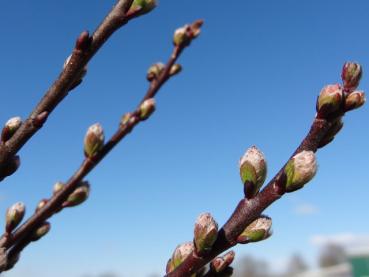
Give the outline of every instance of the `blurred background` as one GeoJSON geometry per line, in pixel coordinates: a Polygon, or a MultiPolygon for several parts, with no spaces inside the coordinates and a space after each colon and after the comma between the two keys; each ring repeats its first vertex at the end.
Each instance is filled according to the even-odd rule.
{"type": "MultiPolygon", "coordinates": [[[[348,60],[359,61],[365,70],[360,88],[367,91],[369,80],[365,72],[369,66],[368,36],[369,16],[369,2],[365,0],[254,1],[162,0],[152,13],[131,22],[112,37],[91,62],[83,84],[71,93],[50,117],[47,123],[20,152],[22,165],[18,172],[0,184],[0,215],[16,201],[22,201],[27,205],[29,217],[40,199],[49,196],[55,181],[66,181],[78,167],[83,158],[83,137],[88,127],[97,121],[103,124],[107,138],[115,131],[122,114],[135,108],[147,89],[146,72],[151,64],[168,58],[172,49],[172,36],[175,29],[198,18],[206,20],[202,34],[180,58],[184,71],[164,86],[157,98],[157,110],[151,118],[133,131],[87,178],[92,185],[90,199],[80,207],[67,210],[51,219],[52,229],[48,236],[24,250],[20,262],[4,277],[151,277],[163,275],[167,261],[178,243],[192,240],[194,220],[201,212],[210,212],[222,226],[244,194],[238,171],[238,161],[248,147],[256,145],[265,153],[268,163],[268,179],[272,178],[305,136],[314,117],[316,97],[324,85],[340,82],[341,65],[348,60]]],[[[368,270],[369,222],[367,218],[369,187],[368,122],[369,114],[368,107],[346,114],[344,128],[332,143],[318,153],[319,173],[304,189],[285,196],[264,212],[273,218],[273,236],[266,241],[252,245],[236,246],[235,276],[354,276],[355,270],[368,270]]],[[[58,75],[65,59],[73,48],[75,39],[83,29],[93,31],[115,2],[95,0],[35,1],[20,0],[16,1],[1,1],[0,86],[1,104],[0,123],[18,115],[25,119],[58,75]]],[[[368,276],[367,271],[355,276],[368,276]]]]}

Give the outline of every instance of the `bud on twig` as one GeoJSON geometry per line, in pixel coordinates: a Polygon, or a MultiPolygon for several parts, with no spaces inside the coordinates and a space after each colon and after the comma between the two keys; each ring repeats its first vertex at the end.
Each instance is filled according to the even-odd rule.
{"type": "Polygon", "coordinates": [[[257,194],[265,180],[267,172],[267,167],[265,159],[263,153],[255,146],[251,146],[253,147],[249,148],[239,162],[240,172],[241,179],[244,185],[245,196],[248,198],[252,198],[257,194]]]}
{"type": "Polygon", "coordinates": [[[170,72],[170,76],[173,76],[181,72],[182,70],[182,66],[179,64],[175,64],[171,67],[170,72]]]}
{"type": "Polygon", "coordinates": [[[129,11],[130,12],[136,12],[140,15],[146,14],[147,13],[153,10],[157,5],[157,1],[155,0],[134,0],[129,11]]]}
{"type": "Polygon", "coordinates": [[[230,251],[221,257],[217,257],[211,262],[210,266],[213,272],[219,273],[223,272],[226,268],[230,266],[233,261],[235,256],[235,252],[234,251],[230,251]]]}
{"type": "Polygon", "coordinates": [[[77,50],[84,51],[88,50],[88,49],[90,46],[92,41],[92,37],[89,36],[89,32],[87,31],[83,31],[79,36],[76,41],[76,43],[75,47],[77,50]]]}
{"type": "Polygon", "coordinates": [[[325,117],[337,111],[341,106],[343,98],[343,92],[341,87],[338,83],[333,85],[328,85],[326,86],[322,89],[318,98],[317,105],[317,111],[319,116],[321,117],[325,117]]]}
{"type": "Polygon", "coordinates": [[[7,233],[11,233],[19,224],[22,220],[25,214],[26,207],[25,206],[22,202],[17,202],[7,209],[6,216],[6,225],[5,229],[7,233]]]}
{"type": "Polygon", "coordinates": [[[178,245],[173,254],[171,260],[171,264],[173,265],[169,266],[172,270],[173,270],[179,266],[194,250],[194,246],[192,242],[187,242],[189,243],[185,243],[178,245]]]}
{"type": "MultiPolygon", "coordinates": [[[[3,175],[4,177],[9,176],[16,172],[20,165],[20,157],[17,155],[12,157],[6,163],[3,170],[3,175]]],[[[0,181],[2,180],[0,177],[0,181]]]]}
{"type": "Polygon", "coordinates": [[[166,66],[162,63],[156,63],[152,65],[151,65],[148,70],[147,75],[147,79],[148,81],[152,81],[156,79],[160,76],[163,71],[165,67],[166,66]]]}
{"type": "Polygon", "coordinates": [[[354,91],[347,96],[345,103],[345,110],[348,111],[353,110],[359,108],[364,105],[365,101],[366,103],[365,93],[362,91],[354,91]]]}
{"type": "Polygon", "coordinates": [[[194,38],[198,37],[201,31],[201,27],[203,23],[203,21],[202,20],[198,20],[193,23],[194,24],[188,25],[186,25],[182,27],[177,29],[174,34],[173,41],[174,45],[180,47],[185,47],[189,45],[194,38]]]}
{"type": "Polygon", "coordinates": [[[64,185],[62,182],[57,182],[54,184],[53,191],[53,195],[57,194],[57,193],[63,189],[64,185]]]}
{"type": "Polygon", "coordinates": [[[102,126],[98,123],[96,123],[88,128],[87,132],[84,139],[84,152],[86,157],[92,157],[96,155],[103,146],[104,144],[104,134],[102,126]]]}
{"type": "Polygon", "coordinates": [[[8,141],[20,127],[22,123],[22,121],[20,117],[13,117],[6,122],[3,128],[1,135],[1,141],[4,142],[8,141]]]}
{"type": "Polygon", "coordinates": [[[217,238],[218,234],[218,225],[210,213],[203,213],[198,217],[195,224],[194,233],[194,242],[196,249],[197,254],[201,255],[202,254],[207,252],[210,251],[213,245],[217,238]]]}
{"type": "Polygon", "coordinates": [[[321,141],[319,145],[319,148],[321,148],[333,141],[333,140],[337,134],[343,127],[344,124],[342,120],[342,117],[339,117],[338,119],[334,121],[332,125],[327,132],[325,136],[321,141]]]}
{"type": "Polygon", "coordinates": [[[139,110],[139,116],[141,120],[145,120],[150,117],[150,116],[155,110],[155,99],[153,98],[151,98],[146,100],[140,105],[139,110]]]}
{"type": "Polygon", "coordinates": [[[284,171],[287,176],[286,189],[287,192],[292,192],[301,188],[315,176],[317,169],[317,165],[315,155],[313,151],[302,151],[290,159],[286,166],[284,171]]]}
{"type": "Polygon", "coordinates": [[[360,64],[352,62],[346,62],[343,67],[342,70],[341,76],[343,83],[343,84],[345,91],[351,92],[355,90],[358,86],[362,75],[362,69],[360,65],[360,64]]]}
{"type": "Polygon", "coordinates": [[[69,196],[65,202],[63,204],[63,208],[68,207],[73,207],[81,204],[88,198],[90,190],[90,186],[88,182],[87,181],[83,181],[69,196]]]}
{"type": "Polygon", "coordinates": [[[35,211],[36,211],[36,213],[46,205],[48,201],[48,199],[42,199],[38,204],[35,211]]]}
{"type": "Polygon", "coordinates": [[[241,233],[237,239],[237,242],[243,244],[249,243],[256,242],[267,239],[271,234],[272,219],[270,217],[262,215],[245,228],[245,230],[241,233]]]}
{"type": "Polygon", "coordinates": [[[32,235],[31,241],[36,241],[40,239],[48,233],[51,227],[50,223],[48,222],[44,222],[41,226],[36,229],[32,235]]]}

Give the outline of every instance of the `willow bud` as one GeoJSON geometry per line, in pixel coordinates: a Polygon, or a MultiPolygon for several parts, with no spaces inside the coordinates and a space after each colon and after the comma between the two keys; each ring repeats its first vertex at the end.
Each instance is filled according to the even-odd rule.
{"type": "Polygon", "coordinates": [[[42,199],[38,204],[35,211],[36,211],[36,213],[40,210],[48,203],[48,199],[42,199]]]}
{"type": "Polygon", "coordinates": [[[92,157],[96,155],[103,146],[104,144],[104,132],[102,126],[98,123],[96,123],[88,128],[84,140],[84,152],[86,157],[92,157]]]}
{"type": "Polygon", "coordinates": [[[130,11],[135,12],[133,11],[138,11],[139,14],[142,15],[147,13],[153,10],[157,5],[157,1],[155,0],[134,0],[131,6],[130,11]]]}
{"type": "Polygon", "coordinates": [[[17,202],[7,209],[6,216],[6,225],[5,229],[7,233],[11,233],[19,224],[22,220],[25,214],[26,208],[23,202],[17,202]]]}
{"type": "Polygon", "coordinates": [[[20,117],[13,117],[6,122],[3,128],[1,135],[1,141],[4,142],[8,141],[20,127],[22,123],[22,121],[20,117]]]}
{"type": "Polygon", "coordinates": [[[221,257],[217,257],[214,259],[212,261],[210,265],[211,268],[213,272],[219,273],[223,272],[226,268],[230,266],[233,261],[235,256],[235,252],[234,251],[230,251],[225,254],[225,255],[221,257]]]}
{"type": "Polygon", "coordinates": [[[174,34],[173,41],[173,42],[175,46],[188,46],[191,40],[189,32],[189,25],[186,25],[182,27],[177,29],[174,34]]]}
{"type": "Polygon", "coordinates": [[[139,109],[139,116],[141,120],[145,120],[150,117],[150,116],[155,110],[155,100],[154,98],[150,98],[150,99],[145,100],[141,105],[139,109]]]}
{"type": "Polygon", "coordinates": [[[362,68],[360,64],[353,62],[346,62],[343,66],[341,75],[343,83],[344,89],[350,92],[354,91],[358,86],[361,78],[362,76],[362,68]]]}
{"type": "Polygon", "coordinates": [[[194,242],[196,249],[197,253],[201,255],[203,253],[210,251],[213,245],[217,238],[218,234],[218,225],[217,223],[211,215],[210,213],[203,213],[198,217],[195,224],[194,233],[194,242]]]}
{"type": "Polygon", "coordinates": [[[170,72],[170,76],[173,76],[181,72],[182,70],[182,66],[179,64],[175,64],[171,67],[170,72]]]}
{"type": "Polygon", "coordinates": [[[188,242],[186,243],[185,243],[178,245],[173,254],[171,260],[172,265],[171,266],[172,270],[173,270],[179,266],[194,250],[194,246],[192,242],[188,242]]]}
{"type": "Polygon", "coordinates": [[[341,106],[343,98],[343,92],[341,87],[338,83],[333,85],[328,85],[326,86],[322,89],[318,98],[317,105],[317,110],[318,114],[322,117],[325,117],[337,111],[341,106]]]}
{"type": "Polygon", "coordinates": [[[354,91],[347,96],[345,103],[345,110],[348,111],[353,110],[359,108],[364,105],[364,104],[366,101],[365,93],[361,91],[354,91]]]}
{"type": "Polygon", "coordinates": [[[160,76],[163,71],[165,67],[166,66],[162,63],[157,63],[152,65],[151,65],[148,70],[147,75],[147,79],[148,81],[152,81],[156,79],[160,76]]]}
{"type": "Polygon", "coordinates": [[[36,229],[32,235],[31,241],[36,241],[40,239],[47,234],[50,230],[51,226],[49,222],[44,222],[41,226],[36,229]]]}
{"type": "Polygon", "coordinates": [[[241,179],[244,185],[245,196],[248,198],[252,198],[257,194],[260,189],[266,178],[267,170],[267,166],[265,158],[263,154],[256,146],[251,146],[253,147],[249,148],[240,160],[239,164],[240,172],[241,179]]]}
{"type": "Polygon", "coordinates": [[[61,182],[57,182],[54,184],[53,191],[53,195],[54,195],[56,194],[64,188],[64,184],[61,182]]]}
{"type": "Polygon", "coordinates": [[[243,244],[261,241],[269,237],[271,234],[272,219],[266,216],[262,215],[245,228],[245,230],[238,236],[237,241],[239,243],[243,244]]]}
{"type": "Polygon", "coordinates": [[[63,207],[73,207],[81,204],[88,198],[90,190],[90,186],[88,182],[87,181],[83,181],[69,196],[65,202],[63,203],[63,207]]]}
{"type": "Polygon", "coordinates": [[[290,159],[286,166],[284,171],[287,177],[286,186],[286,191],[291,192],[297,190],[301,188],[315,176],[317,169],[317,165],[315,155],[313,151],[302,151],[290,159]]]}

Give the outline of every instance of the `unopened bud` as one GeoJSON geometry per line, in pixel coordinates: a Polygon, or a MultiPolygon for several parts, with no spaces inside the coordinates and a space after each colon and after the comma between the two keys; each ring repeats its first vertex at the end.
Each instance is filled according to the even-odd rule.
{"type": "Polygon", "coordinates": [[[75,48],[78,50],[85,51],[90,47],[92,40],[92,36],[91,38],[88,31],[83,31],[78,38],[77,37],[75,48]]]}
{"type": "Polygon", "coordinates": [[[345,110],[348,111],[359,108],[364,105],[364,104],[366,101],[365,93],[362,91],[354,91],[347,96],[345,103],[345,110]]]}
{"type": "Polygon", "coordinates": [[[88,198],[90,190],[90,186],[88,182],[87,181],[83,181],[69,196],[65,202],[63,203],[63,207],[73,207],[81,204],[88,198]]]}
{"type": "Polygon", "coordinates": [[[262,215],[245,228],[245,230],[238,236],[237,241],[239,243],[243,244],[261,241],[269,237],[271,234],[272,219],[266,216],[262,215]]]}
{"type": "Polygon", "coordinates": [[[235,252],[234,251],[230,251],[221,257],[217,257],[211,262],[210,266],[213,272],[219,273],[223,272],[226,268],[230,266],[233,261],[235,256],[235,252]]]}
{"type": "Polygon", "coordinates": [[[194,233],[194,242],[196,249],[197,253],[201,255],[203,253],[210,251],[213,245],[217,238],[218,234],[218,225],[210,213],[203,213],[198,217],[195,224],[194,233]]]}
{"type": "Polygon", "coordinates": [[[104,132],[102,126],[98,123],[96,123],[88,128],[87,132],[84,139],[84,152],[87,158],[88,157],[92,157],[96,155],[103,146],[104,144],[104,132]]]}
{"type": "Polygon", "coordinates": [[[155,100],[154,98],[150,98],[150,99],[145,100],[141,105],[139,109],[139,115],[141,120],[145,120],[150,117],[150,116],[155,110],[155,100]]]}
{"type": "Polygon", "coordinates": [[[178,267],[194,250],[194,246],[192,242],[187,242],[189,243],[185,243],[178,245],[173,254],[171,260],[172,265],[171,268],[174,269],[178,267]]]}
{"type": "Polygon", "coordinates": [[[40,210],[48,203],[48,199],[41,199],[36,208],[36,213],[40,210]]]}
{"type": "Polygon", "coordinates": [[[182,70],[182,66],[179,64],[175,64],[171,67],[170,72],[170,76],[173,76],[181,72],[182,70]]]}
{"type": "Polygon", "coordinates": [[[22,123],[22,121],[20,117],[13,117],[6,122],[3,128],[1,135],[1,141],[4,142],[8,141],[20,127],[22,123]]]}
{"type": "Polygon", "coordinates": [[[131,6],[130,11],[133,12],[137,11],[140,15],[145,14],[153,10],[157,5],[157,1],[155,0],[134,0],[131,6]]]}
{"type": "Polygon", "coordinates": [[[22,220],[25,214],[26,209],[25,205],[21,202],[17,202],[7,209],[6,216],[6,225],[5,229],[7,233],[11,233],[19,224],[22,220]]]}
{"type": "Polygon", "coordinates": [[[342,120],[342,117],[339,117],[338,119],[334,121],[324,137],[321,141],[319,145],[319,148],[321,148],[330,143],[341,129],[342,129],[344,124],[342,120]]]}
{"type": "Polygon", "coordinates": [[[349,92],[351,92],[357,88],[359,84],[362,74],[362,69],[360,64],[353,62],[346,62],[343,66],[341,75],[343,83],[344,89],[349,92]]]}
{"type": "Polygon", "coordinates": [[[343,96],[343,92],[341,87],[338,83],[333,85],[328,85],[326,86],[322,89],[318,98],[317,105],[317,110],[318,114],[322,117],[325,117],[337,111],[341,107],[343,96]]]}
{"type": "Polygon", "coordinates": [[[286,191],[291,192],[297,190],[301,188],[315,176],[317,169],[317,165],[315,155],[313,151],[302,151],[290,159],[286,166],[284,171],[287,177],[286,186],[286,191]]]}
{"type": "Polygon", "coordinates": [[[174,34],[173,41],[174,45],[177,46],[185,46],[189,45],[191,38],[190,39],[189,28],[190,28],[189,25],[184,25],[186,26],[177,29],[174,34]]]}
{"type": "Polygon", "coordinates": [[[240,172],[241,179],[244,185],[245,196],[248,198],[252,198],[257,194],[265,180],[267,172],[267,167],[265,158],[263,154],[256,146],[252,146],[252,147],[248,149],[239,162],[240,172]]]}
{"type": "Polygon", "coordinates": [[[36,241],[40,239],[47,234],[50,230],[51,226],[49,222],[44,222],[41,226],[36,229],[32,235],[31,241],[36,241]]]}
{"type": "Polygon", "coordinates": [[[156,79],[160,76],[163,71],[165,67],[166,66],[162,63],[154,63],[148,70],[147,75],[147,79],[148,81],[152,81],[156,79]]]}
{"type": "Polygon", "coordinates": [[[54,184],[53,191],[53,195],[54,195],[56,194],[64,188],[64,184],[61,182],[57,182],[54,184]]]}

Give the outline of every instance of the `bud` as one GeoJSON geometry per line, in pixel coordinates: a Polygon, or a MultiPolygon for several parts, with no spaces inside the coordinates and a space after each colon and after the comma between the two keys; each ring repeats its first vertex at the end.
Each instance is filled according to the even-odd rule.
{"type": "Polygon", "coordinates": [[[334,85],[328,85],[326,86],[322,89],[318,98],[317,105],[317,111],[319,115],[324,117],[328,115],[337,111],[341,106],[342,101],[343,97],[343,92],[341,87],[338,83],[334,85]]]}
{"type": "Polygon", "coordinates": [[[7,209],[6,216],[6,225],[5,229],[7,233],[11,233],[19,224],[22,220],[25,214],[26,207],[25,206],[22,202],[17,202],[7,209]]]}
{"type": "Polygon", "coordinates": [[[361,91],[354,91],[347,96],[345,103],[345,110],[348,111],[359,108],[359,107],[363,106],[366,101],[365,93],[361,91]]]}
{"type": "Polygon", "coordinates": [[[103,146],[104,144],[104,132],[102,126],[98,123],[96,123],[88,128],[87,132],[84,139],[84,152],[86,157],[92,157],[96,155],[103,146]]]}
{"type": "Polygon", "coordinates": [[[141,120],[146,120],[155,110],[155,99],[153,98],[151,98],[146,100],[140,105],[139,110],[139,116],[141,120]]]}
{"type": "Polygon", "coordinates": [[[138,12],[140,15],[145,14],[153,10],[157,5],[157,1],[155,0],[134,0],[131,6],[130,10],[131,12],[138,11],[138,12]]]}
{"type": "Polygon", "coordinates": [[[343,128],[343,124],[342,117],[339,117],[338,119],[334,121],[324,137],[319,144],[319,148],[321,148],[330,143],[341,129],[343,128]]]}
{"type": "Polygon", "coordinates": [[[6,122],[3,128],[1,135],[1,141],[4,142],[8,141],[20,127],[22,123],[22,121],[20,117],[13,117],[6,122]]]}
{"type": "Polygon", "coordinates": [[[170,76],[173,76],[181,72],[182,70],[182,66],[179,64],[175,64],[171,67],[170,72],[170,76]]]}
{"type": "Polygon", "coordinates": [[[92,42],[92,36],[91,38],[88,31],[83,31],[79,36],[76,41],[76,43],[75,47],[77,50],[84,51],[88,50],[92,42]]]}
{"type": "Polygon", "coordinates": [[[64,184],[61,182],[57,182],[54,184],[53,191],[53,195],[54,195],[56,194],[64,188],[64,184]]]}
{"type": "Polygon", "coordinates": [[[9,176],[16,172],[20,165],[20,157],[17,155],[12,157],[6,163],[4,166],[3,171],[3,176],[9,176]]]}
{"type": "Polygon", "coordinates": [[[203,213],[198,217],[195,224],[194,233],[194,242],[196,249],[197,253],[200,255],[209,251],[210,251],[213,245],[217,238],[218,234],[218,225],[210,213],[203,213]]]}
{"type": "Polygon", "coordinates": [[[68,197],[66,201],[63,203],[63,207],[73,207],[81,204],[88,198],[90,190],[90,186],[88,182],[87,181],[83,181],[68,197]]]}
{"type": "Polygon", "coordinates": [[[166,66],[162,63],[156,63],[149,67],[147,74],[147,79],[148,81],[152,81],[156,79],[160,76],[163,71],[165,67],[166,66]]]}
{"type": "Polygon", "coordinates": [[[272,219],[266,216],[262,215],[245,228],[245,230],[238,236],[237,241],[239,243],[243,244],[261,241],[269,237],[271,234],[272,219]]]}
{"type": "Polygon", "coordinates": [[[290,159],[285,168],[284,171],[287,177],[286,188],[286,192],[292,192],[301,188],[315,176],[317,169],[317,165],[315,155],[313,151],[302,151],[290,159]]]}
{"type": "Polygon", "coordinates": [[[342,70],[341,76],[343,83],[344,89],[350,92],[354,91],[358,86],[362,75],[362,69],[360,65],[360,64],[352,62],[346,62],[343,67],[342,70]]]}
{"type": "Polygon", "coordinates": [[[244,188],[245,194],[247,198],[252,198],[257,194],[265,180],[267,172],[267,167],[265,159],[263,154],[256,146],[252,146],[252,147],[248,149],[239,162],[240,172],[241,179],[244,184],[244,188]]]}
{"type": "Polygon", "coordinates": [[[185,243],[178,245],[173,254],[171,260],[172,265],[170,268],[173,270],[179,266],[194,250],[194,246],[192,242],[189,242],[185,243]]]}
{"type": "Polygon", "coordinates": [[[36,241],[38,240],[44,236],[48,233],[51,227],[51,226],[49,222],[44,222],[41,226],[36,229],[32,235],[31,241],[36,241]]]}
{"type": "Polygon", "coordinates": [[[36,211],[36,213],[46,205],[48,201],[48,199],[42,199],[38,204],[35,211],[36,211]]]}
{"type": "Polygon", "coordinates": [[[177,29],[174,34],[173,41],[174,45],[177,46],[181,46],[183,47],[189,45],[191,38],[189,32],[190,25],[186,25],[182,27],[177,29]]]}
{"type": "Polygon", "coordinates": [[[210,266],[213,272],[219,273],[223,272],[226,268],[230,266],[233,261],[235,256],[235,252],[234,251],[230,251],[221,257],[217,257],[211,262],[210,266]]]}

